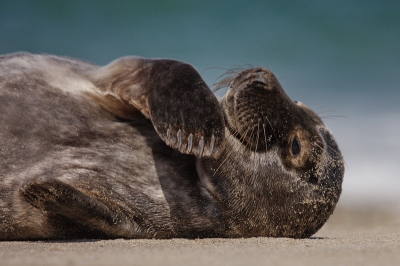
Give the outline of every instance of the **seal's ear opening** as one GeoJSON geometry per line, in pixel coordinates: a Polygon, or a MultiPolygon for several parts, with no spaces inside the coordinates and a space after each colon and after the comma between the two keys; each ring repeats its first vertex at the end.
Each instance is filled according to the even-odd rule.
{"type": "Polygon", "coordinates": [[[291,148],[292,155],[295,157],[298,157],[301,151],[301,145],[299,140],[297,136],[297,135],[293,138],[291,148]]]}

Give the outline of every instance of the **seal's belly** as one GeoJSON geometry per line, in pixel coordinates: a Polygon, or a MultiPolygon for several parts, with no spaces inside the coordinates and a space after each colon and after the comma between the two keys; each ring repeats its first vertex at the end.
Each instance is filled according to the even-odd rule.
{"type": "Polygon", "coordinates": [[[18,211],[18,216],[32,215],[37,219],[38,214],[32,214],[32,206],[20,199],[19,189],[32,180],[57,180],[69,185],[87,194],[109,203],[119,210],[130,213],[134,216],[141,212],[162,217],[167,224],[170,216],[170,211],[159,178],[160,168],[176,169],[168,161],[162,162],[158,160],[156,168],[155,160],[160,156],[154,153],[152,146],[157,147],[156,153],[168,153],[171,149],[167,147],[157,135],[150,121],[139,115],[133,121],[124,121],[114,116],[80,89],[67,91],[75,86],[83,88],[88,84],[75,78],[73,84],[66,82],[65,86],[57,85],[56,81],[37,73],[30,73],[30,75],[19,75],[0,76],[0,175],[1,179],[0,200],[0,214],[10,216],[14,213],[6,211],[14,208],[11,204],[18,201],[22,207],[18,211]]]}
{"type": "MultiPolygon", "coordinates": [[[[38,175],[50,175],[68,180],[85,171],[95,178],[96,175],[108,177],[102,183],[114,179],[125,180],[130,187],[137,187],[141,184],[151,184],[154,191],[162,189],[156,186],[158,181],[154,161],[153,151],[148,143],[156,143],[161,147],[168,149],[157,135],[149,121],[141,117],[129,122],[122,121],[110,114],[100,106],[85,97],[78,99],[75,95],[62,92],[56,88],[37,85],[30,87],[22,87],[3,86],[0,95],[0,116],[1,173],[3,177],[14,179],[28,179],[38,175]]],[[[162,193],[156,193],[157,198],[161,197],[162,193]]]]}
{"type": "Polygon", "coordinates": [[[136,109],[111,95],[105,94],[88,79],[85,74],[99,67],[83,62],[65,58],[33,56],[26,53],[0,57],[0,218],[0,239],[20,239],[94,237],[162,238],[180,236],[197,235],[198,231],[210,230],[211,224],[204,212],[206,202],[198,185],[200,181],[196,172],[194,156],[183,154],[167,146],[154,129],[153,123],[136,109]]]}

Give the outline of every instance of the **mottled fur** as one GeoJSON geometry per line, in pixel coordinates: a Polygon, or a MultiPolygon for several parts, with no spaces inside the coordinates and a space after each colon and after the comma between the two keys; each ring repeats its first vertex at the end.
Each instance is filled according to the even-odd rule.
{"type": "Polygon", "coordinates": [[[225,237],[275,236],[306,237],[317,231],[329,217],[340,195],[343,170],[342,157],[329,131],[317,116],[304,105],[291,102],[272,73],[264,69],[246,70],[231,80],[231,88],[220,104],[193,67],[178,61],[162,59],[156,60],[131,57],[119,59],[102,68],[79,60],[53,56],[19,53],[0,56],[0,240],[54,239],[71,238],[119,238],[225,237]],[[295,135],[302,143],[302,153],[294,159],[290,152],[290,144],[295,135]]]}

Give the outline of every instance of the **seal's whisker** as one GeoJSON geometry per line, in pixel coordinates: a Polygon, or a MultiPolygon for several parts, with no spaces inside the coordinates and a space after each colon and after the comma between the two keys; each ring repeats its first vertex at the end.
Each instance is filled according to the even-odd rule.
{"type": "Polygon", "coordinates": [[[350,118],[345,116],[339,115],[330,115],[328,116],[320,116],[321,119],[327,119],[342,118],[348,119],[350,118]]]}
{"type": "MultiPolygon", "coordinates": [[[[227,71],[226,72],[231,70],[230,68],[218,67],[209,67],[207,68],[202,71],[202,74],[206,71],[214,69],[221,70],[227,71]]],[[[223,73],[220,77],[226,74],[227,73],[224,74],[223,73]]]]}
{"type": "MultiPolygon", "coordinates": [[[[338,151],[330,146],[329,144],[319,141],[316,141],[316,143],[320,143],[322,146],[326,145],[328,150],[330,151],[336,155],[339,154],[339,151],[338,151]]],[[[321,149],[323,149],[322,147],[321,149]]]]}
{"type": "Polygon", "coordinates": [[[277,138],[276,133],[275,135],[275,131],[270,121],[266,115],[262,117],[265,118],[270,126],[273,134],[274,134],[275,138],[277,138]]]}
{"type": "Polygon", "coordinates": [[[230,156],[225,156],[225,157],[221,163],[219,165],[215,171],[214,170],[213,177],[215,177],[215,176],[218,172],[222,165],[228,160],[230,156]]]}
{"type": "MultiPolygon", "coordinates": [[[[231,150],[229,150],[228,153],[226,153],[225,157],[214,172],[213,176],[215,176],[218,172],[221,167],[226,161],[226,160],[230,158],[231,153],[235,152],[234,151],[233,149],[231,150]]],[[[235,129],[233,133],[232,131],[231,133],[234,138],[236,138],[240,135],[237,129],[235,129]]],[[[241,141],[240,138],[239,141],[241,141]]]]}
{"type": "MultiPolygon", "coordinates": [[[[328,166],[328,161],[323,161],[323,163],[322,167],[324,167],[328,166]]],[[[345,168],[348,168],[348,166],[345,160],[343,159],[345,158],[341,158],[343,161],[345,168]]],[[[325,149],[324,152],[324,153],[328,158],[331,157],[325,149]]],[[[335,153],[336,156],[339,153],[336,151],[331,150],[335,153]]],[[[314,145],[316,145],[322,149],[323,149],[323,148],[316,144],[314,145]]],[[[328,146],[326,147],[331,149],[333,149],[328,146]]]]}
{"type": "Polygon", "coordinates": [[[317,141],[315,142],[311,142],[312,145],[318,147],[321,151],[325,153],[326,156],[330,156],[329,155],[325,149],[323,147],[324,143],[320,142],[321,141],[317,141]],[[322,145],[322,146],[320,145],[321,143],[322,145]]]}
{"type": "MultiPolygon", "coordinates": [[[[327,151],[323,148],[324,145],[326,145],[327,149],[332,152],[335,156],[339,156],[341,155],[340,152],[329,145],[324,143],[325,142],[317,141],[316,142],[312,144],[317,146],[322,150],[323,150],[326,156],[330,157],[330,156],[327,151]],[[322,148],[321,146],[322,145],[322,148]]],[[[345,161],[343,157],[342,159],[346,168],[348,168],[346,161],[345,161]]]]}
{"type": "Polygon", "coordinates": [[[256,144],[255,151],[257,151],[259,139],[259,130],[260,122],[258,119],[257,126],[257,135],[256,144]]]}
{"type": "MultiPolygon", "coordinates": [[[[244,141],[245,146],[245,148],[249,148],[248,145],[248,141],[245,141],[246,140],[248,136],[247,136],[250,130],[250,127],[248,127],[240,138],[240,142],[243,143],[244,141]]],[[[251,147],[250,148],[251,150],[251,147]]]]}
{"type": "Polygon", "coordinates": [[[234,76],[231,76],[227,77],[218,82],[213,84],[212,86],[214,87],[213,92],[215,92],[223,88],[228,87],[229,87],[230,83],[236,78],[234,76]]]}
{"type": "Polygon", "coordinates": [[[246,61],[245,60],[245,65],[241,66],[237,66],[238,68],[242,68],[242,72],[244,69],[248,69],[255,68],[252,64],[246,61]]]}
{"type": "Polygon", "coordinates": [[[267,152],[268,151],[267,144],[267,138],[265,128],[265,123],[263,123],[263,130],[264,134],[265,146],[265,151],[267,152]]]}
{"type": "MultiPolygon", "coordinates": [[[[252,114],[251,110],[245,110],[247,109],[241,110],[243,109],[238,108],[238,112],[241,114],[237,115],[237,121],[246,123],[249,118],[253,117],[253,112],[252,114]]],[[[241,131],[242,128],[238,129],[241,131]]]]}
{"type": "MultiPolygon", "coordinates": [[[[316,141],[315,143],[312,143],[312,145],[316,146],[322,150],[322,151],[325,155],[325,156],[329,158],[330,156],[327,150],[325,149],[324,148],[324,143],[320,141],[316,141]]],[[[328,148],[329,148],[328,144],[327,147],[328,148]]],[[[325,164],[326,166],[326,161],[325,164]]]]}
{"type": "Polygon", "coordinates": [[[217,80],[223,78],[223,79],[217,82],[212,85],[214,87],[213,91],[215,92],[222,88],[227,87],[228,87],[231,82],[236,78],[239,73],[243,71],[243,67],[242,69],[236,68],[229,69],[219,68],[226,70],[226,72],[218,77],[217,80]]]}
{"type": "MultiPolygon", "coordinates": [[[[247,143],[250,150],[253,150],[253,146],[254,144],[252,140],[253,140],[254,133],[255,131],[255,127],[252,127],[251,126],[252,130],[250,134],[249,139],[246,143],[247,143]]],[[[253,118],[251,120],[253,123],[253,118]]],[[[256,144],[255,144],[256,146],[258,145],[256,144]]]]}
{"type": "MultiPolygon", "coordinates": [[[[217,174],[219,170],[223,165],[230,157],[234,152],[239,152],[240,146],[237,151],[233,149],[230,150],[225,156],[224,160],[222,161],[214,172],[213,177],[217,174]]],[[[236,129],[235,128],[235,132],[231,133],[236,139],[238,137],[236,136],[240,136],[239,140],[242,144],[244,136],[247,135],[249,128],[248,128],[245,133],[246,134],[240,135],[238,130],[236,129]]]]}

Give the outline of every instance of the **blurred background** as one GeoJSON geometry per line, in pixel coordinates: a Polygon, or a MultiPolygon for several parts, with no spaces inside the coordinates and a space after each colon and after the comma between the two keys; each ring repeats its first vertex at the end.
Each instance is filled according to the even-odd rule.
{"type": "MultiPolygon", "coordinates": [[[[177,0],[161,1],[128,1],[74,0],[64,1],[38,0],[34,1],[0,0],[0,54],[22,51],[53,54],[74,57],[102,65],[122,56],[135,55],[146,57],[171,58],[187,62],[195,66],[211,87],[227,69],[236,67],[263,66],[272,70],[292,99],[301,101],[317,112],[331,128],[346,160],[346,172],[340,204],[351,205],[370,204],[400,208],[400,50],[400,1],[376,1],[372,0],[354,1],[343,0],[331,1],[262,1],[214,0],[192,1],[177,0]]],[[[217,93],[222,96],[224,90],[217,93]]]]}

